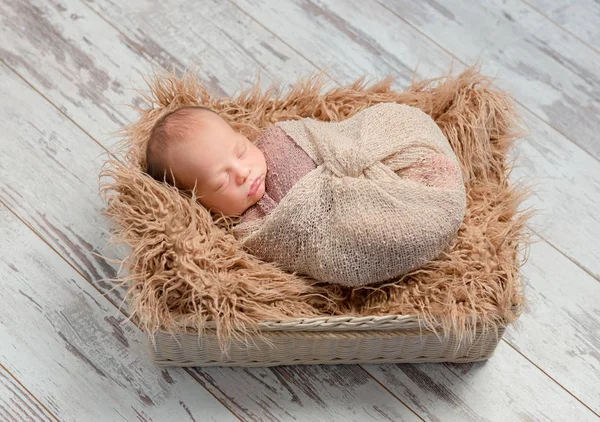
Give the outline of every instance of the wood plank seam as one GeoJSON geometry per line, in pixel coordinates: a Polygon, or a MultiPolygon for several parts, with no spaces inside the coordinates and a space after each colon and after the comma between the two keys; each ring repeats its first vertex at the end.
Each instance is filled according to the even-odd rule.
{"type": "Polygon", "coordinates": [[[33,85],[28,81],[15,69],[7,63],[4,59],[0,57],[0,64],[5,66],[10,70],[33,90],[45,100],[65,117],[79,129],[106,151],[110,153],[106,148],[104,148],[100,142],[99,142],[89,133],[69,116],[59,107],[56,105],[47,97],[42,93],[33,85]]]}
{"type": "MultiPolygon", "coordinates": [[[[115,307],[118,312],[125,316],[126,320],[124,321],[131,321],[136,328],[140,329],[138,325],[134,321],[130,319],[129,313],[122,308],[122,306],[118,306],[111,298],[104,293],[93,283],[66,258],[58,251],[37,231],[23,219],[3,201],[0,198],[0,204],[3,206],[37,236],[69,266],[95,289],[99,294],[107,299],[109,303],[115,307]]],[[[185,372],[195,380],[203,388],[237,418],[241,421],[244,421],[239,415],[209,390],[200,383],[188,368],[183,368],[185,372]]]]}
{"type": "MultiPolygon", "coordinates": [[[[600,158],[593,154],[584,147],[575,141],[569,136],[541,117],[541,116],[519,101],[515,99],[514,101],[528,111],[542,122],[563,136],[597,161],[600,162],[600,158]]],[[[441,49],[446,52],[456,60],[465,66],[469,65],[447,49],[438,43],[411,23],[399,15],[379,0],[374,0],[399,19],[401,20],[418,32],[441,49]]]]}
{"type": "Polygon", "coordinates": [[[595,411],[578,397],[550,375],[534,362],[530,359],[515,346],[510,342],[503,337],[502,340],[541,372],[554,382],[566,392],[591,412],[599,418],[600,418],[600,414],[595,411]]]}
{"type": "MultiPolygon", "coordinates": [[[[88,132],[64,111],[50,100],[49,98],[42,93],[32,84],[27,80],[15,69],[7,63],[0,57],[0,64],[5,66],[9,69],[26,84],[66,118],[68,120],[86,135],[95,143],[101,148],[111,157],[124,164],[121,158],[115,155],[93,136],[88,132]]],[[[100,258],[105,258],[99,255],[98,255],[100,258]]]]}
{"type": "Polygon", "coordinates": [[[20,385],[23,390],[29,394],[46,413],[53,418],[58,422],[59,421],[58,417],[45,406],[27,387],[13,374],[0,362],[0,368],[7,374],[19,385],[20,385]]]}
{"type": "Polygon", "coordinates": [[[530,3],[526,0],[520,0],[525,4],[552,23],[557,26],[563,31],[567,33],[600,55],[600,49],[597,48],[591,45],[581,38],[561,25],[561,24],[557,22],[538,8],[530,3]]]}
{"type": "Polygon", "coordinates": [[[538,232],[530,227],[529,228],[532,232],[546,243],[562,255],[589,275],[596,280],[600,282],[600,275],[594,273],[589,270],[579,262],[573,258],[567,255],[547,239],[538,232]]]}
{"type": "MultiPolygon", "coordinates": [[[[308,60],[306,61],[314,65],[314,63],[313,63],[301,54],[299,53],[298,52],[299,56],[300,56],[304,58],[306,60],[308,60]]],[[[82,129],[82,131],[86,132],[85,131],[86,130],[84,130],[80,127],[78,126],[80,125],[78,125],[71,119],[70,120],[74,122],[72,123],[75,123],[80,129],[82,129]]],[[[48,99],[43,96],[44,95],[40,93],[40,96],[41,94],[43,98],[44,97],[48,102],[48,99]]],[[[59,107],[54,106],[58,109],[59,109],[59,111],[63,112],[58,108],[59,107]]],[[[95,139],[91,136],[90,136],[93,140],[94,139],[95,142],[95,139]]],[[[580,265],[575,262],[579,267],[580,265]]],[[[49,101],[53,106],[55,105],[53,104],[49,101]]],[[[262,24],[260,25],[264,27],[262,24]]],[[[39,234],[35,233],[38,235],[39,237],[39,234]]],[[[64,115],[67,117],[69,116],[64,115]]],[[[569,257],[566,258],[570,259],[569,257]]],[[[11,69],[12,70],[14,71],[15,70],[11,69]]],[[[540,117],[536,116],[537,117],[539,118],[540,117]]],[[[544,241],[546,241],[545,238],[544,241]]],[[[555,246],[551,245],[552,246],[554,247],[555,246]]],[[[584,268],[583,268],[584,270],[586,269],[584,268]]],[[[87,135],[89,136],[89,134],[87,135]]],[[[259,22],[259,24],[260,24],[260,23],[259,22]]],[[[292,47],[292,49],[293,49],[293,48],[292,47]]],[[[295,51],[295,50],[294,49],[294,51],[295,51]]],[[[316,67],[316,66],[315,65],[315,67],[316,67]]],[[[317,66],[317,68],[318,68],[318,67],[317,66]]],[[[16,73],[17,72],[15,72],[15,73],[16,73]]],[[[20,75],[19,74],[19,76],[20,76],[20,75]]],[[[333,78],[332,77],[332,79],[333,79],[333,78]]],[[[37,90],[36,89],[36,91],[37,91],[37,90]]],[[[39,92],[38,91],[38,93],[39,93],[39,92]]],[[[63,114],[64,114],[65,113],[63,113],[63,114]]],[[[541,120],[542,119],[540,119],[540,120],[541,120]]],[[[559,133],[560,133],[560,132],[559,131],[559,133]]],[[[88,133],[86,133],[86,134],[87,134],[88,133]]],[[[568,138],[567,137],[567,139],[568,139],[568,138]]],[[[97,142],[98,141],[96,141],[96,142],[97,142]]],[[[40,237],[41,237],[42,236],[40,236],[40,237]]],[[[541,239],[541,236],[540,237],[541,239]]],[[[557,248],[555,248],[555,249],[556,249],[557,248]]],[[[561,253],[562,253],[562,252],[561,251],[561,253]]],[[[563,253],[563,255],[564,255],[564,254],[563,253]]],[[[63,259],[64,259],[64,258],[63,257],[63,259]]],[[[573,261],[573,262],[574,262],[575,261],[573,261]]],[[[114,306],[114,303],[113,304],[114,306]]],[[[116,306],[116,305],[115,304],[115,306],[116,306]]],[[[510,344],[509,343],[509,345],[510,345],[510,344]]],[[[512,345],[511,346],[512,348],[512,345]]],[[[513,346],[513,348],[514,348],[514,347],[513,346]]],[[[367,371],[367,373],[368,373],[368,372],[367,371]]],[[[369,373],[369,375],[370,375],[370,374],[369,373]]],[[[372,376],[371,375],[371,377],[372,377],[372,376]]],[[[412,409],[411,408],[411,410],[412,410],[412,409]]],[[[572,261],[572,260],[571,260],[571,261],[572,261]]]]}
{"type": "MultiPolygon", "coordinates": [[[[600,416],[595,412],[580,399],[549,375],[521,352],[506,339],[502,337],[502,340],[527,360],[562,389],[572,396],[594,414],[600,416]]],[[[283,43],[318,69],[323,70],[305,57],[292,46],[240,7],[231,0],[228,0],[240,10],[283,43]]],[[[445,51],[461,64],[467,66],[467,64],[415,27],[387,7],[378,0],[376,0],[379,4],[412,27],[425,37],[445,51]]],[[[552,128],[589,155],[598,161],[600,160],[560,131],[554,127],[524,105],[517,101],[516,102],[532,113],[538,119],[552,128]]],[[[569,260],[596,279],[599,279],[579,263],[571,258],[548,242],[547,240],[534,231],[537,236],[552,247],[559,252],[569,260]]],[[[371,373],[361,365],[358,365],[364,370],[374,379],[381,384],[371,373]]],[[[341,85],[340,81],[328,74],[328,75],[336,84],[341,85]]]]}
{"type": "Polygon", "coordinates": [[[360,364],[356,365],[362,370],[372,379],[378,384],[385,390],[394,397],[413,413],[420,419],[425,422],[426,420],[420,415],[416,412],[406,403],[399,396],[394,393],[385,385],[365,368],[360,364]]]}
{"type": "Polygon", "coordinates": [[[315,68],[322,71],[333,80],[335,80],[328,72],[320,67],[312,61],[307,57],[283,40],[275,33],[272,31],[261,22],[256,19],[248,13],[242,8],[233,1],[235,0],[226,0],[231,4],[256,23],[266,31],[271,34],[287,46],[299,56],[315,68]]]}
{"type": "MultiPolygon", "coordinates": [[[[139,53],[146,53],[152,62],[153,61],[160,68],[169,72],[174,71],[174,68],[170,69],[166,69],[156,58],[128,36],[123,32],[115,25],[105,17],[94,9],[84,0],[80,0],[81,3],[94,14],[112,28],[119,34],[130,42],[130,44],[135,46],[139,53]]],[[[257,62],[258,65],[263,69],[265,69],[263,65],[257,62]]]]}
{"type": "MultiPolygon", "coordinates": [[[[336,84],[341,85],[340,81],[335,78],[317,65],[308,59],[275,33],[269,29],[264,25],[231,0],[227,0],[250,18],[295,52],[318,70],[320,70],[327,74],[336,84]]],[[[522,106],[529,111],[544,124],[546,124],[558,133],[562,135],[580,149],[596,160],[600,162],[600,160],[580,145],[573,141],[568,137],[526,107],[519,103],[522,106]]],[[[600,279],[581,264],[568,256],[563,252],[553,246],[558,251],[569,260],[596,279],[600,281],[600,279]]],[[[467,64],[441,46],[438,46],[452,56],[452,58],[456,60],[465,66],[467,66],[467,64]]],[[[424,34],[412,25],[399,17],[401,19],[412,27],[429,40],[435,43],[431,38],[424,34]]],[[[546,242],[550,244],[545,238],[538,233],[532,230],[535,234],[546,242]]],[[[376,1],[396,16],[398,15],[377,0],[376,1]]]]}

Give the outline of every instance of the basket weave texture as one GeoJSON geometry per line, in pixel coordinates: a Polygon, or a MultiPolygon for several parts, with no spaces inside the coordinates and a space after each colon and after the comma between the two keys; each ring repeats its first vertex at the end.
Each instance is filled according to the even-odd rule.
{"type": "Polygon", "coordinates": [[[418,319],[410,316],[388,316],[349,318],[345,317],[319,318],[281,322],[267,322],[261,325],[261,335],[249,340],[232,340],[227,351],[223,351],[215,331],[208,329],[200,337],[196,331],[172,333],[158,332],[149,342],[149,352],[152,359],[158,366],[221,366],[264,367],[284,365],[319,364],[394,363],[445,362],[463,363],[485,360],[492,356],[505,330],[504,325],[495,329],[477,330],[464,339],[453,333],[442,335],[421,327],[418,319]]]}

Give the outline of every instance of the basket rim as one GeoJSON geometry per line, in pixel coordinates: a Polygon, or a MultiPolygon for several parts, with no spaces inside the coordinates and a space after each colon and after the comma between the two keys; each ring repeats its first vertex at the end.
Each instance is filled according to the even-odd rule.
{"type": "MultiPolygon", "coordinates": [[[[280,320],[264,321],[258,324],[257,328],[261,331],[360,331],[418,330],[433,331],[436,328],[442,328],[429,324],[425,324],[423,320],[415,315],[387,315],[383,316],[363,316],[359,317],[343,316],[320,317],[314,318],[296,318],[284,320],[280,320]]],[[[217,323],[214,321],[207,321],[205,327],[208,330],[217,330],[217,323]]],[[[511,309],[518,315],[521,309],[519,305],[514,305],[511,309]]],[[[476,320],[475,316],[471,319],[476,320]]]]}

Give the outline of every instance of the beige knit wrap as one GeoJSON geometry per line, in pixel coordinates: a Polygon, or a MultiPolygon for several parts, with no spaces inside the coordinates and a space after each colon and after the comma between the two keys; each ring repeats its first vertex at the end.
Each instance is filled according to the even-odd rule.
{"type": "Polygon", "coordinates": [[[384,103],[370,107],[341,122],[322,122],[310,119],[277,123],[306,153],[318,166],[299,180],[282,199],[272,212],[263,218],[245,225],[242,240],[246,248],[261,259],[278,263],[286,270],[308,275],[317,280],[351,286],[370,284],[394,278],[417,268],[439,255],[456,233],[463,219],[466,205],[466,195],[458,161],[446,138],[432,119],[417,108],[393,103],[384,103]]]}

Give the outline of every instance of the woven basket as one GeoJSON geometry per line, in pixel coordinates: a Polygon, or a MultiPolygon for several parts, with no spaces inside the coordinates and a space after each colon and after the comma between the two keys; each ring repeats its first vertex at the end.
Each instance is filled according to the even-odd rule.
{"type": "MultiPolygon", "coordinates": [[[[150,339],[150,354],[156,364],[167,366],[268,366],[298,364],[413,362],[468,362],[484,360],[491,356],[509,323],[518,317],[523,299],[522,286],[518,274],[520,245],[526,244],[524,230],[527,215],[516,211],[525,191],[510,186],[506,178],[510,168],[504,157],[518,135],[517,118],[508,95],[492,88],[491,82],[475,69],[469,69],[458,76],[417,82],[404,93],[392,91],[390,79],[368,87],[361,81],[322,93],[325,82],[320,79],[299,81],[289,93],[273,99],[258,88],[232,99],[211,98],[199,80],[191,77],[155,77],[150,98],[153,107],[143,112],[140,121],[128,126],[124,140],[125,160],[110,158],[102,174],[108,180],[102,189],[107,205],[106,215],[117,223],[114,240],[130,245],[132,253],[122,261],[130,273],[116,280],[129,286],[128,295],[132,316],[143,329],[153,332],[150,339]],[[306,306],[300,314],[293,300],[271,309],[271,296],[262,293],[271,276],[278,282],[266,286],[273,291],[283,279],[291,282],[291,297],[301,301],[313,294],[325,295],[324,290],[307,290],[303,280],[249,259],[216,227],[207,211],[172,189],[156,182],[143,173],[144,153],[149,130],[165,109],[192,104],[203,104],[224,113],[241,128],[260,130],[276,121],[311,115],[341,117],[364,106],[379,102],[398,102],[424,108],[433,114],[464,161],[475,199],[473,212],[464,217],[467,226],[459,254],[452,255],[447,262],[458,262],[459,270],[456,274],[445,267],[427,277],[415,277],[414,286],[428,288],[434,284],[436,291],[458,289],[459,293],[434,296],[440,328],[433,331],[424,319],[432,313],[426,294],[407,296],[410,306],[393,308],[396,315],[361,317],[325,316],[329,310],[306,306]],[[269,313],[256,313],[247,318],[232,317],[244,311],[227,301],[230,295],[248,297],[250,305],[268,309],[269,313]],[[212,270],[211,277],[196,277],[197,272],[204,271],[205,261],[227,261],[222,273],[212,270]],[[254,329],[256,323],[260,333],[249,338],[238,332],[239,341],[228,331],[234,327],[254,329]],[[466,302],[467,280],[485,306],[478,307],[466,302]],[[470,331],[466,314],[486,324],[470,331]],[[244,289],[245,274],[261,286],[257,289],[244,289]],[[213,234],[206,246],[197,232],[200,228],[213,234]],[[467,313],[457,315],[455,306],[460,301],[466,303],[467,313]],[[275,321],[256,321],[260,318],[282,319],[294,314],[298,319],[275,321]],[[204,324],[207,318],[221,319],[220,331],[214,322],[204,324]],[[202,249],[202,259],[196,259],[195,247],[202,249]],[[456,331],[443,331],[441,327],[457,326],[456,331]],[[182,253],[181,260],[173,260],[173,253],[182,253]],[[317,318],[299,318],[313,314],[324,315],[317,318]],[[229,346],[224,354],[222,346],[228,338],[229,346]],[[469,273],[464,280],[460,267],[469,273]],[[223,306],[204,306],[216,302],[223,306]]],[[[377,309],[358,309],[365,315],[380,313],[377,309]]],[[[394,296],[389,288],[383,291],[381,300],[394,296]]]]}
{"type": "Polygon", "coordinates": [[[252,337],[249,342],[233,339],[226,354],[222,352],[213,323],[201,336],[193,330],[177,333],[158,332],[149,343],[150,355],[155,364],[162,366],[227,366],[260,367],[283,365],[314,364],[392,363],[443,362],[474,362],[488,359],[493,353],[505,330],[504,325],[485,330],[479,329],[467,338],[459,339],[453,334],[443,336],[421,327],[418,319],[412,316],[350,317],[299,319],[282,322],[265,322],[260,325],[262,336],[252,337]]]}

